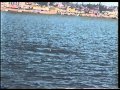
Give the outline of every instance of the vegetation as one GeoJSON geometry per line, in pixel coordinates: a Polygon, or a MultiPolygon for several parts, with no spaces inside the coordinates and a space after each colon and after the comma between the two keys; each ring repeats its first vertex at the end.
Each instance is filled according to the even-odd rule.
{"type": "MultiPolygon", "coordinates": [[[[100,3],[96,5],[97,4],[82,4],[84,3],[80,4],[77,3],[75,4],[71,2],[62,2],[62,3],[65,7],[70,6],[72,8],[76,8],[80,10],[81,9],[83,8],[81,7],[87,7],[87,9],[96,9],[100,11],[100,12],[105,11],[111,11],[113,9],[108,8],[100,3]]],[[[37,2],[37,4],[42,5],[48,6],[46,5],[50,4],[48,5],[54,5],[55,2],[48,2],[50,3],[46,2],[37,2]]]]}
{"type": "MultiPolygon", "coordinates": [[[[37,4],[42,5],[43,5],[47,6],[48,4],[48,2],[37,2],[37,4]]],[[[50,2],[49,6],[50,5],[53,5],[54,2],[50,2]]]]}

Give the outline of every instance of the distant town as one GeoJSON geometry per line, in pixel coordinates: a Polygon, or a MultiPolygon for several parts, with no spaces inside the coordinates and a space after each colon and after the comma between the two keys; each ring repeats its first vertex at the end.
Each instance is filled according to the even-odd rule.
{"type": "Polygon", "coordinates": [[[81,3],[83,4],[77,4],[79,3],[74,4],[70,2],[0,2],[1,7],[1,11],[9,11],[22,13],[24,12],[31,13],[46,14],[52,14],[67,15],[80,16],[95,17],[109,18],[118,19],[118,6],[106,6],[101,4],[101,2],[98,4],[87,4],[81,3]]]}

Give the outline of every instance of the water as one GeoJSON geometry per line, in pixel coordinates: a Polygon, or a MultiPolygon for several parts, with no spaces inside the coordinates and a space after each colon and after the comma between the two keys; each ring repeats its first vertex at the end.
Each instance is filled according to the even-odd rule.
{"type": "Polygon", "coordinates": [[[2,12],[1,15],[1,22],[2,20],[1,27],[1,86],[4,88],[117,88],[118,82],[118,51],[118,22],[117,20],[109,19],[95,18],[71,16],[49,15],[27,14],[18,13],[2,12]]]}

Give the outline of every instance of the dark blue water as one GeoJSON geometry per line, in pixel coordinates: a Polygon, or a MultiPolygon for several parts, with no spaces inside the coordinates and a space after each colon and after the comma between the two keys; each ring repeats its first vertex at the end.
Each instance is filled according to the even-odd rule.
{"type": "Polygon", "coordinates": [[[111,19],[94,18],[71,16],[49,15],[29,14],[25,14],[5,12],[1,12],[1,70],[1,84],[3,88],[117,88],[118,82],[118,51],[118,21],[111,19]]]}

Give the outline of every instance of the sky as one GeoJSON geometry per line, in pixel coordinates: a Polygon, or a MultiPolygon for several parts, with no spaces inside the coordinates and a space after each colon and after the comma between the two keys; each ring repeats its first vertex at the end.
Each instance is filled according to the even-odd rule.
{"type": "MultiPolygon", "coordinates": [[[[102,5],[111,6],[118,6],[118,2],[101,2],[102,5]]],[[[85,4],[90,4],[88,3],[93,4],[98,4],[100,2],[83,2],[85,4]]],[[[82,2],[77,2],[81,4],[82,2]]],[[[75,1],[75,3],[76,3],[76,2],[75,1]]]]}

